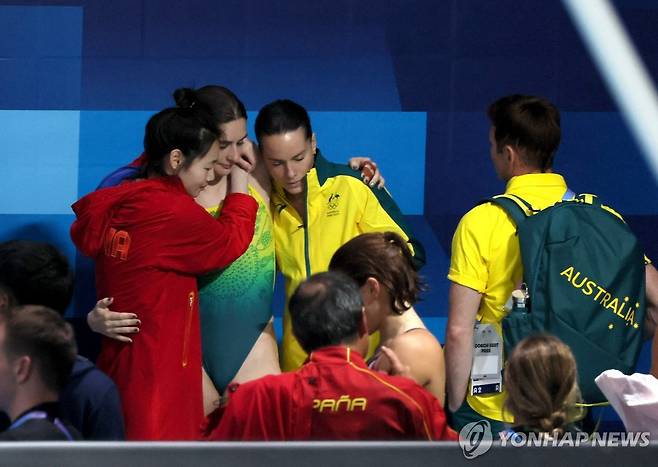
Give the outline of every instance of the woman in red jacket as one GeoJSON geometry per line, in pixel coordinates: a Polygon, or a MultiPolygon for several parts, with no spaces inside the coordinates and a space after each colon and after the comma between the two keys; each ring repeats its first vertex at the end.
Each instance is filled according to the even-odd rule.
{"type": "Polygon", "coordinates": [[[82,252],[95,260],[97,296],[114,298],[113,307],[116,311],[140,314],[145,317],[139,333],[130,345],[110,339],[104,339],[98,366],[113,378],[121,393],[126,425],[126,438],[133,440],[197,440],[203,417],[201,378],[201,350],[196,277],[228,265],[245,251],[253,236],[257,204],[247,191],[248,172],[253,168],[254,160],[243,157],[230,168],[229,194],[225,197],[221,217],[213,218],[193,200],[215,177],[214,167],[216,163],[231,165],[220,156],[216,127],[192,90],[178,90],[175,95],[177,107],[163,110],[150,119],[146,127],[144,146],[148,159],[144,174],[147,178],[96,191],[79,200],[73,207],[77,217],[71,229],[72,240],[82,252]]]}

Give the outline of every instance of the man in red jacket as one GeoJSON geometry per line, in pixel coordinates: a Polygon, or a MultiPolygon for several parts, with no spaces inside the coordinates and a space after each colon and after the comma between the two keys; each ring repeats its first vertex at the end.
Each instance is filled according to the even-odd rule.
{"type": "Polygon", "coordinates": [[[309,356],[304,366],[295,372],[266,377],[241,385],[229,385],[229,399],[227,405],[212,415],[209,424],[210,440],[382,440],[386,439],[409,440],[457,440],[456,434],[447,427],[443,409],[435,398],[412,380],[401,376],[391,376],[369,369],[361,356],[367,351],[368,337],[366,319],[358,287],[351,279],[339,273],[329,272],[315,275],[300,285],[290,300],[290,312],[294,334],[309,356]]]}

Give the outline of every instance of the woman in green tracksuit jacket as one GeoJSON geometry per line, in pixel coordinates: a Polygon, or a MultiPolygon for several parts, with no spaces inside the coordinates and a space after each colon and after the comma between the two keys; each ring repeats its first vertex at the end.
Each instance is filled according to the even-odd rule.
{"type": "MultiPolygon", "coordinates": [[[[391,231],[398,233],[410,246],[417,268],[425,263],[424,248],[413,236],[400,211],[387,190],[371,189],[361,181],[360,173],[344,165],[328,162],[318,150],[308,114],[303,107],[289,100],[277,100],[263,107],[257,116],[255,128],[264,162],[274,183],[271,200],[277,265],[286,279],[286,298],[290,297],[300,282],[316,273],[326,271],[333,253],[347,241],[364,232],[391,231]]],[[[293,336],[289,316],[286,310],[284,317],[282,356],[282,370],[287,371],[296,369],[304,362],[306,355],[293,336]]],[[[371,350],[377,343],[371,342],[371,350]]]]}

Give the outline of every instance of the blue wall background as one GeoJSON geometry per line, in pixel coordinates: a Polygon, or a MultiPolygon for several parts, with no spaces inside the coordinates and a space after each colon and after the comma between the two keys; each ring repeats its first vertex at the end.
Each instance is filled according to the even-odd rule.
{"type": "MultiPolygon", "coordinates": [[[[236,91],[253,114],[264,104],[280,96],[295,99],[311,110],[321,148],[333,160],[342,161],[352,154],[370,154],[380,163],[390,188],[427,247],[429,263],[424,273],[432,288],[418,308],[443,341],[447,302],[447,271],[451,236],[459,217],[477,201],[504,189],[489,164],[485,107],[499,96],[517,92],[545,95],[563,110],[563,142],[556,159],[556,168],[566,176],[573,190],[595,192],[624,214],[635,229],[650,256],[658,257],[654,233],[658,228],[658,188],[560,2],[503,0],[343,0],[310,2],[299,0],[172,0],[54,1],[0,3],[0,131],[4,145],[0,165],[5,175],[0,188],[0,239],[23,237],[49,240],[63,249],[79,269],[78,291],[69,314],[82,315],[93,303],[93,292],[84,272],[90,263],[77,256],[68,238],[72,202],[92,189],[104,174],[139,154],[144,122],[153,111],[172,104],[171,93],[177,87],[221,83],[236,91]]],[[[654,77],[658,67],[658,44],[655,40],[658,6],[655,1],[621,0],[614,3],[654,77]]]]}

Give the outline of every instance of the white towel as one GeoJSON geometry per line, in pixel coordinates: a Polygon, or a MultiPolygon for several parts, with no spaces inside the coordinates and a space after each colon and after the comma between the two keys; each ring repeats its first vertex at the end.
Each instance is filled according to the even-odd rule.
{"type": "Polygon", "coordinates": [[[605,371],[595,378],[595,382],[619,415],[627,431],[632,432],[650,432],[651,440],[658,440],[658,379],[651,375],[636,373],[629,376],[622,373],[618,370],[611,369],[605,371]]]}

